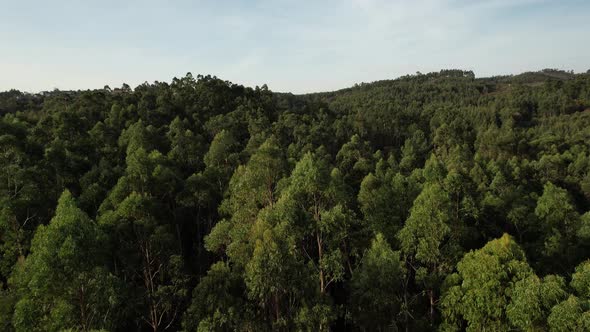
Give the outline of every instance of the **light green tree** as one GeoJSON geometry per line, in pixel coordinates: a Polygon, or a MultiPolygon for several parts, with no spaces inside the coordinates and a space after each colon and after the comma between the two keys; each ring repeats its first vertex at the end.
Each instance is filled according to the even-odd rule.
{"type": "Polygon", "coordinates": [[[12,279],[19,291],[19,300],[16,304],[13,320],[13,324],[18,331],[31,331],[77,329],[85,331],[103,328],[110,329],[116,326],[117,307],[122,300],[119,296],[116,279],[104,269],[105,259],[104,247],[106,243],[106,239],[97,226],[87,215],[78,208],[70,192],[66,190],[59,199],[55,216],[47,226],[39,225],[32,242],[31,251],[12,279]]]}
{"type": "Polygon", "coordinates": [[[529,331],[542,330],[547,328],[547,318],[551,309],[567,297],[566,286],[564,279],[558,276],[549,275],[541,279],[535,275],[531,275],[516,282],[510,291],[510,301],[506,307],[506,315],[511,325],[519,329],[529,331]]]}
{"type": "Polygon", "coordinates": [[[483,248],[467,253],[457,265],[457,273],[449,276],[445,282],[444,291],[441,302],[441,307],[443,315],[443,330],[459,330],[465,325],[467,331],[478,331],[489,330],[493,331],[509,329],[511,325],[507,318],[507,308],[511,308],[508,316],[519,326],[527,326],[537,317],[535,311],[536,302],[532,299],[525,298],[511,304],[511,299],[510,295],[514,293],[516,297],[527,296],[527,285],[525,280],[534,274],[528,264],[523,251],[508,234],[504,234],[501,238],[490,241],[483,248]],[[535,306],[525,309],[533,311],[523,315],[517,312],[522,305],[522,300],[531,300],[535,302],[535,306]],[[517,294],[524,291],[526,294],[517,294]]]}
{"type": "Polygon", "coordinates": [[[580,227],[580,218],[578,214],[575,210],[567,191],[549,182],[544,185],[543,195],[538,200],[535,210],[535,214],[541,222],[540,228],[542,233],[542,254],[547,257],[550,257],[552,262],[547,262],[547,265],[562,266],[569,264],[573,265],[573,261],[577,256],[575,252],[576,246],[576,233],[580,227]]]}
{"type": "Polygon", "coordinates": [[[455,239],[451,237],[450,216],[450,202],[447,192],[437,182],[425,184],[424,188],[414,202],[410,214],[403,228],[398,232],[397,237],[407,261],[415,272],[415,281],[428,299],[429,305],[429,316],[432,323],[434,319],[435,311],[438,298],[436,291],[445,275],[452,270],[455,258],[460,252],[455,239]]]}
{"type": "Polygon", "coordinates": [[[577,266],[571,280],[570,285],[574,292],[567,299],[553,307],[547,320],[551,331],[586,331],[590,330],[590,260],[586,260],[577,266]]]}

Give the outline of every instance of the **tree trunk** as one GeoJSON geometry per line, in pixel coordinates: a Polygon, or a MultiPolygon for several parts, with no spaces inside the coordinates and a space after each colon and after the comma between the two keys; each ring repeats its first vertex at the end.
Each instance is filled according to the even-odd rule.
{"type": "Polygon", "coordinates": [[[431,326],[434,322],[434,309],[435,303],[434,292],[432,289],[428,291],[430,306],[429,315],[431,323],[431,326]]]}
{"type": "Polygon", "coordinates": [[[274,304],[275,316],[275,320],[277,323],[280,319],[280,315],[279,300],[278,294],[275,293],[274,296],[274,304]]]}
{"type": "Polygon", "coordinates": [[[325,293],[325,278],[323,269],[321,266],[322,258],[323,254],[323,250],[322,246],[323,246],[319,231],[316,234],[316,238],[318,249],[318,266],[319,270],[320,288],[320,293],[323,294],[325,293]]]}

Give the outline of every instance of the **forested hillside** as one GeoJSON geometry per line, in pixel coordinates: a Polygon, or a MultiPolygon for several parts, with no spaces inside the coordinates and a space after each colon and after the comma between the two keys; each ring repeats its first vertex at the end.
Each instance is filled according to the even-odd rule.
{"type": "Polygon", "coordinates": [[[248,88],[212,77],[187,75],[172,81],[87,91],[55,91],[38,94],[9,91],[0,94],[0,331],[104,330],[109,331],[434,331],[590,331],[590,75],[553,70],[489,78],[476,78],[472,72],[445,70],[364,84],[335,92],[299,95],[272,92],[266,87],[248,88]]]}

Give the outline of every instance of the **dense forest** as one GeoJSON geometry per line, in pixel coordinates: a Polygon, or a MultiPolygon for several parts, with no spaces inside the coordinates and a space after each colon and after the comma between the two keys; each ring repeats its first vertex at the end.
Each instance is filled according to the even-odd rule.
{"type": "Polygon", "coordinates": [[[553,70],[481,79],[463,70],[443,70],[437,73],[409,75],[393,80],[365,83],[334,92],[300,95],[271,92],[266,86],[249,88],[210,76],[187,76],[166,82],[83,91],[54,91],[32,94],[14,90],[0,93],[0,330],[6,331],[272,331],[590,331],[590,75],[553,70]]]}

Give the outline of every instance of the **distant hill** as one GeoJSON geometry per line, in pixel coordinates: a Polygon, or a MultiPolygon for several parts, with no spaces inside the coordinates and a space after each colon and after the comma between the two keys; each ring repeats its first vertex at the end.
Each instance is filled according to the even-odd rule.
{"type": "Polygon", "coordinates": [[[483,78],[483,80],[493,80],[502,83],[512,83],[531,84],[549,81],[563,81],[573,79],[576,75],[571,71],[567,71],[556,69],[544,69],[539,71],[533,72],[527,72],[520,74],[516,75],[500,76],[488,78],[483,78]]]}

